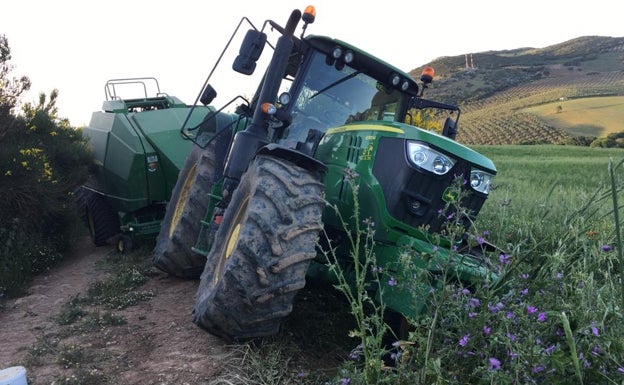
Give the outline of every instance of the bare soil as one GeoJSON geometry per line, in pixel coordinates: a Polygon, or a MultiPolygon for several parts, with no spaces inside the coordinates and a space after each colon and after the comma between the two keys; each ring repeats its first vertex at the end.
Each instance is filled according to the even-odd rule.
{"type": "Polygon", "coordinates": [[[113,313],[127,322],[120,325],[105,325],[77,333],[67,333],[68,326],[59,325],[58,316],[63,306],[76,296],[84,294],[91,283],[103,279],[106,273],[100,262],[110,253],[115,252],[112,247],[94,247],[87,236],[78,242],[74,253],[46,274],[35,278],[26,296],[6,302],[5,310],[0,311],[0,369],[15,366],[26,366],[29,385],[96,383],[141,384],[206,384],[218,374],[227,360],[229,349],[224,341],[205,332],[191,322],[191,312],[198,281],[176,279],[154,269],[154,274],[140,290],[153,293],[153,298],[113,313]],[[39,360],[33,360],[33,352],[45,352],[48,348],[56,354],[41,354],[39,360]]]}
{"type": "MultiPolygon", "coordinates": [[[[150,384],[221,384],[230,382],[221,380],[232,365],[232,355],[241,351],[241,345],[231,345],[199,328],[191,320],[194,297],[200,281],[176,279],[152,267],[149,280],[139,290],[151,294],[151,298],[120,310],[88,308],[90,314],[111,314],[126,321],[118,325],[107,323],[85,326],[85,321],[64,325],[58,321],[63,307],[79,296],[85,296],[88,288],[94,283],[105,279],[110,269],[109,259],[117,253],[113,246],[95,247],[88,236],[77,241],[74,252],[46,274],[35,277],[26,296],[5,302],[5,310],[0,310],[0,369],[15,366],[25,366],[29,385],[58,384],[72,385],[111,384],[145,385],[150,384]]],[[[324,373],[329,376],[342,362],[355,341],[347,336],[351,321],[346,305],[339,300],[336,290],[328,291],[326,285],[322,287],[304,288],[298,296],[293,311],[277,339],[279,345],[286,341],[285,364],[289,373],[324,373]]],[[[269,344],[266,354],[272,354],[272,349],[269,344]]]]}

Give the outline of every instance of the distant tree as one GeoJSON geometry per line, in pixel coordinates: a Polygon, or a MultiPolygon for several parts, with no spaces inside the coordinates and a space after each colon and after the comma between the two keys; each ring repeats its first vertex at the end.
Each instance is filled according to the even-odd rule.
{"type": "Polygon", "coordinates": [[[602,138],[598,138],[591,143],[590,147],[614,148],[624,148],[624,132],[619,132],[617,133],[612,133],[602,138]]]}
{"type": "Polygon", "coordinates": [[[17,106],[20,96],[26,91],[30,89],[31,83],[28,77],[24,76],[17,78],[12,78],[8,76],[13,68],[9,62],[11,58],[11,53],[8,41],[5,35],[0,35],[0,124],[0,142],[6,134],[7,130],[11,129],[13,119],[11,119],[12,113],[17,106]]]}
{"type": "Polygon", "coordinates": [[[434,131],[440,133],[442,132],[442,127],[440,122],[438,118],[433,111],[429,110],[419,110],[411,109],[405,122],[421,128],[427,130],[434,131]]]}

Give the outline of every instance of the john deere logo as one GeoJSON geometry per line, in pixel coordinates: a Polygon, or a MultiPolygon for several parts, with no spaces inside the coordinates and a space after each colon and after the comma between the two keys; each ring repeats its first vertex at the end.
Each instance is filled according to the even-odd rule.
{"type": "Polygon", "coordinates": [[[448,202],[446,203],[455,202],[458,200],[458,193],[456,190],[452,189],[449,187],[447,187],[444,192],[442,197],[443,201],[448,202]]]}

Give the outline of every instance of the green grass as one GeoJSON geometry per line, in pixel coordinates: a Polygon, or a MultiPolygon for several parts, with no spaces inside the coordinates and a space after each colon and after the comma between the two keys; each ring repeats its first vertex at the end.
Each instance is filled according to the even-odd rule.
{"type": "Polygon", "coordinates": [[[624,129],[622,123],[624,120],[624,97],[620,96],[615,96],[611,97],[598,97],[574,99],[570,99],[562,101],[558,101],[524,109],[522,111],[534,114],[538,116],[548,124],[574,135],[594,136],[599,137],[605,136],[611,133],[620,132],[624,129]]]}
{"type": "MultiPolygon", "coordinates": [[[[570,146],[543,145],[545,146],[478,146],[474,148],[492,159],[498,170],[491,193],[476,222],[478,228],[490,231],[494,240],[504,243],[510,232],[517,231],[545,234],[559,234],[567,229],[561,229],[562,223],[587,202],[600,188],[605,189],[608,182],[608,167],[611,160],[617,162],[624,157],[624,152],[620,149],[606,149],[570,146]]],[[[606,226],[611,219],[595,216],[596,226],[606,226]]],[[[606,201],[600,213],[606,213],[611,209],[606,201]]]]}

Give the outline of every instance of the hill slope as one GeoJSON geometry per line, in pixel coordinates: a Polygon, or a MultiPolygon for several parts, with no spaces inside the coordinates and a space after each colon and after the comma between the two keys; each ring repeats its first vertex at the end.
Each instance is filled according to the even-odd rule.
{"type": "MultiPolygon", "coordinates": [[[[554,127],[538,115],[521,111],[525,108],[566,99],[616,95],[624,96],[624,37],[584,36],[562,43],[539,49],[533,48],[521,48],[513,50],[494,51],[439,58],[427,64],[436,68],[437,77],[425,97],[461,105],[462,110],[460,129],[457,139],[466,144],[574,143],[574,134],[561,127],[554,127]]],[[[409,72],[415,78],[419,78],[423,65],[409,72]]],[[[614,128],[604,127],[602,132],[611,132],[614,128]]]]}

